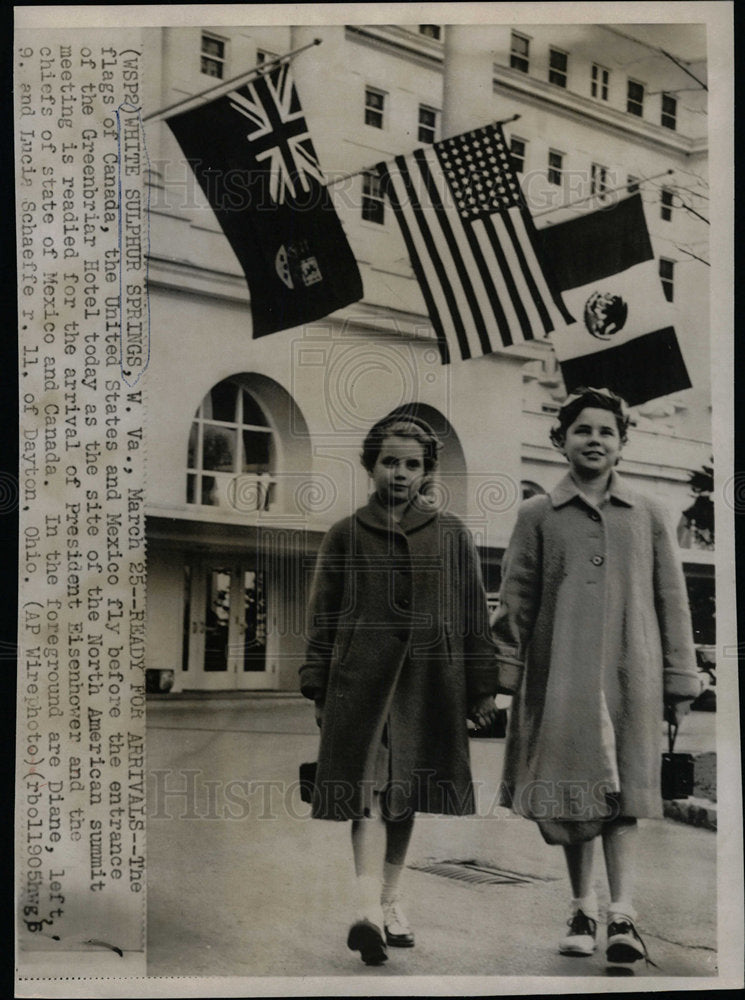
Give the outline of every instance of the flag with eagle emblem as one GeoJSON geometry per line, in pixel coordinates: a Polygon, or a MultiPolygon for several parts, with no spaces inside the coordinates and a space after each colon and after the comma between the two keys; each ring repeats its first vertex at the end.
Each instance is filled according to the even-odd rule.
{"type": "Polygon", "coordinates": [[[330,198],[287,62],[265,74],[198,107],[173,115],[167,120],[243,269],[250,290],[254,338],[318,319],[363,297],[360,272],[330,198]]]}
{"type": "Polygon", "coordinates": [[[570,220],[537,231],[541,256],[552,272],[567,306],[577,321],[556,329],[550,336],[568,393],[581,385],[602,386],[615,390],[632,406],[691,387],[691,383],[674,329],[675,308],[665,295],[646,224],[641,195],[636,194],[608,206],[570,220]]]}

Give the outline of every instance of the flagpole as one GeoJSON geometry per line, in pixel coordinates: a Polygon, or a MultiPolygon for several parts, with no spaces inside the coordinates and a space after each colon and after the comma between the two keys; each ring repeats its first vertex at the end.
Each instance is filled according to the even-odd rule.
{"type": "Polygon", "coordinates": [[[219,83],[197,94],[184,98],[177,102],[143,117],[143,123],[155,119],[163,120],[178,108],[195,101],[201,101],[209,95],[220,96],[217,92],[226,93],[238,85],[238,81],[245,83],[254,76],[260,76],[304,51],[322,43],[322,38],[316,38],[311,42],[267,61],[228,80],[219,83]]]}
{"type": "MultiPolygon", "coordinates": [[[[367,166],[346,174],[341,175],[326,182],[324,186],[329,187],[359,175],[374,171],[375,167],[367,166]]],[[[522,116],[519,114],[514,114],[509,118],[498,121],[492,124],[500,126],[508,124],[517,120],[522,116]]]]}
{"type": "Polygon", "coordinates": [[[624,184],[585,196],[539,212],[532,213],[533,219],[587,202],[626,189],[630,186],[639,186],[644,183],[672,174],[676,172],[671,168],[649,177],[632,180],[631,185],[628,180],[624,184]]]}
{"type": "Polygon", "coordinates": [[[703,258],[682,247],[676,246],[677,250],[686,254],[696,260],[700,262],[705,264],[706,266],[711,267],[710,263],[703,258]]]}

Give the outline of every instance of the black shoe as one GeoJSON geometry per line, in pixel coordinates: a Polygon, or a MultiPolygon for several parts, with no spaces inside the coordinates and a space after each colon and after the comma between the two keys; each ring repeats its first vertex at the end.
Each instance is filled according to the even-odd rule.
{"type": "Polygon", "coordinates": [[[655,965],[649,958],[646,946],[636,929],[632,921],[622,918],[610,922],[608,926],[606,956],[607,962],[622,964],[631,964],[643,958],[648,964],[655,965]]]}
{"type": "Polygon", "coordinates": [[[386,944],[380,929],[377,925],[366,919],[354,923],[350,929],[348,936],[347,945],[349,949],[359,951],[363,962],[371,966],[380,965],[387,961],[387,953],[386,944]]]}
{"type": "Polygon", "coordinates": [[[588,956],[594,953],[596,946],[596,937],[597,921],[586,914],[579,908],[568,921],[569,932],[559,943],[559,951],[562,955],[579,956],[588,956]]]}

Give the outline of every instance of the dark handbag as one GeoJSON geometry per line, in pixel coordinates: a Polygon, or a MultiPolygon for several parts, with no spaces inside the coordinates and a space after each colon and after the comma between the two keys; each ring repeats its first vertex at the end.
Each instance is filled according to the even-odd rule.
{"type": "Polygon", "coordinates": [[[507,722],[507,710],[503,708],[499,708],[492,722],[486,726],[469,730],[469,736],[472,738],[483,738],[488,739],[503,738],[506,736],[507,722]]]}
{"type": "Polygon", "coordinates": [[[301,800],[311,805],[315,785],[317,766],[317,762],[307,762],[299,764],[299,779],[301,800]]]}
{"type": "Polygon", "coordinates": [[[694,758],[692,754],[686,753],[674,753],[673,750],[678,727],[668,722],[668,752],[662,754],[661,785],[661,793],[663,800],[686,799],[692,794],[694,785],[694,758]]]}

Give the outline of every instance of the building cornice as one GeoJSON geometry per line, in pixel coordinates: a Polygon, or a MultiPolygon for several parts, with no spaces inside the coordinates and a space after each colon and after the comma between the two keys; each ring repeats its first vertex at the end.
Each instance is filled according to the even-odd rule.
{"type": "Polygon", "coordinates": [[[506,90],[540,110],[549,109],[573,122],[593,125],[613,135],[635,140],[658,150],[685,157],[704,154],[708,151],[707,137],[691,138],[645,121],[611,107],[605,107],[597,101],[569,91],[504,66],[493,64],[493,85],[495,93],[506,90]]]}
{"type": "MultiPolygon", "coordinates": [[[[493,67],[493,85],[496,93],[501,87],[516,94],[538,107],[547,107],[575,122],[589,122],[615,135],[621,135],[679,156],[702,156],[708,152],[708,140],[705,136],[694,138],[664,128],[569,90],[558,89],[548,82],[495,63],[493,67]]],[[[345,25],[347,38],[417,61],[423,65],[443,71],[444,66],[444,47],[442,42],[418,35],[402,26],[386,25],[345,25]]]]}
{"type": "Polygon", "coordinates": [[[180,547],[187,544],[192,552],[203,550],[211,552],[220,548],[235,548],[236,544],[256,544],[261,534],[274,529],[282,532],[283,543],[299,553],[306,553],[308,541],[314,540],[314,549],[329,527],[324,523],[298,525],[298,518],[289,524],[280,518],[274,520],[268,515],[261,519],[250,522],[236,517],[216,517],[214,507],[203,510],[186,511],[182,508],[151,505],[145,508],[148,543],[157,542],[159,547],[180,547]]]}
{"type": "Polygon", "coordinates": [[[173,257],[167,258],[152,254],[148,259],[148,284],[150,288],[158,288],[198,297],[216,298],[245,306],[250,302],[244,275],[200,266],[185,260],[173,257]]]}
{"type": "Polygon", "coordinates": [[[348,39],[366,44],[378,50],[384,49],[392,54],[412,59],[429,68],[442,66],[444,57],[443,42],[416,34],[401,26],[389,25],[345,25],[345,32],[348,39]]]}

